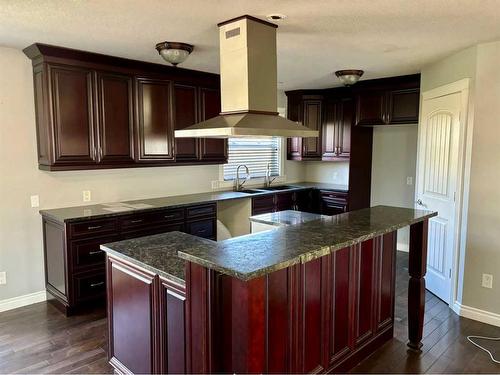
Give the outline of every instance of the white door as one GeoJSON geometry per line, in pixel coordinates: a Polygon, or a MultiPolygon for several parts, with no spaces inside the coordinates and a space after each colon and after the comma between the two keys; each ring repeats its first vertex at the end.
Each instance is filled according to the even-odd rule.
{"type": "Polygon", "coordinates": [[[426,288],[448,304],[450,300],[451,288],[451,271],[453,255],[455,244],[455,217],[457,207],[455,201],[458,179],[461,94],[456,92],[451,94],[426,99],[425,93],[423,94],[421,120],[419,125],[416,198],[415,208],[432,210],[438,212],[438,216],[429,220],[428,237],[428,249],[426,283],[426,288]]]}

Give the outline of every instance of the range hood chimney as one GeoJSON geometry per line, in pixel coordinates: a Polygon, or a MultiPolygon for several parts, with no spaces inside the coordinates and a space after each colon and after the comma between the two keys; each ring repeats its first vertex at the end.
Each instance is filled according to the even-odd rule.
{"type": "Polygon", "coordinates": [[[277,110],[277,70],[276,33],[277,25],[249,16],[245,15],[240,17],[218,24],[220,42],[221,112],[218,116],[175,132],[175,137],[179,138],[192,137],[215,138],[242,137],[318,137],[319,132],[279,116],[277,110]]]}

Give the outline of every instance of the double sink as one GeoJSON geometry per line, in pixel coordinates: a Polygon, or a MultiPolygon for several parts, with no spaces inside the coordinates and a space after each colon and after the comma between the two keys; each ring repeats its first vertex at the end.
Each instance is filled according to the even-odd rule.
{"type": "Polygon", "coordinates": [[[278,186],[262,187],[263,188],[247,189],[240,190],[238,191],[242,193],[255,194],[262,193],[272,191],[284,191],[293,189],[297,189],[297,187],[296,186],[284,185],[276,185],[278,186]]]}

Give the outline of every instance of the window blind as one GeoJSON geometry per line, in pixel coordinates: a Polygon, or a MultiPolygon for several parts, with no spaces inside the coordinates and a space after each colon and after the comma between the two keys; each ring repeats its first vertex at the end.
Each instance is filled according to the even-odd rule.
{"type": "MultiPolygon", "coordinates": [[[[272,138],[229,138],[228,143],[228,163],[224,165],[224,180],[232,180],[236,178],[236,172],[238,165],[244,164],[248,167],[252,178],[257,177],[264,177],[266,173],[267,164],[270,163],[271,176],[278,176],[280,173],[280,149],[281,141],[277,136],[272,138]]],[[[245,171],[240,168],[240,176],[244,176],[245,171]]]]}

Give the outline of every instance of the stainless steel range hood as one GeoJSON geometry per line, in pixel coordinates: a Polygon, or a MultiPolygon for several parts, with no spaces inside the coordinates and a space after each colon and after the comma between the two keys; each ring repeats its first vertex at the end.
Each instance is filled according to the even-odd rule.
{"type": "Polygon", "coordinates": [[[246,15],[219,24],[221,84],[221,105],[222,111],[219,116],[215,117],[180,130],[175,130],[175,137],[180,138],[192,137],[215,138],[242,137],[318,137],[318,131],[312,130],[302,125],[279,116],[277,110],[277,78],[276,25],[250,16],[246,15]]]}

